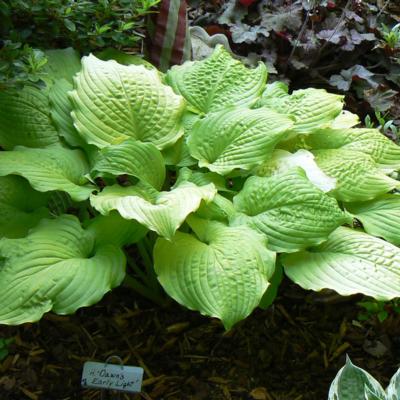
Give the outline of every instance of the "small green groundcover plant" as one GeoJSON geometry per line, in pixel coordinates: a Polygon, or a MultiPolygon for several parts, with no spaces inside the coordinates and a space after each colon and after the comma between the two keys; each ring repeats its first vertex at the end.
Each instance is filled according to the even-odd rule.
{"type": "Polygon", "coordinates": [[[353,364],[347,355],[345,366],[340,370],[332,383],[329,391],[328,400],[400,400],[400,369],[394,374],[386,390],[384,390],[377,380],[363,369],[358,367],[353,364]]]}
{"type": "Polygon", "coordinates": [[[330,288],[343,295],[362,293],[380,300],[388,300],[400,296],[400,203],[396,171],[400,169],[400,148],[375,129],[359,129],[357,116],[343,110],[343,97],[315,89],[297,90],[290,94],[282,82],[267,84],[267,71],[264,63],[253,69],[247,68],[220,47],[207,59],[172,67],[165,75],[136,58],[113,52],[103,54],[101,59],[91,55],[81,59],[70,49],[47,53],[45,88],[28,87],[0,92],[0,204],[0,324],[18,324],[39,320],[48,310],[64,315],[98,302],[106,292],[125,281],[140,292],[158,300],[160,285],[177,302],[202,314],[221,319],[226,329],[245,318],[258,306],[265,308],[272,302],[283,273],[303,288],[315,290],[330,288]],[[126,260],[133,271],[126,276],[126,260]]]}

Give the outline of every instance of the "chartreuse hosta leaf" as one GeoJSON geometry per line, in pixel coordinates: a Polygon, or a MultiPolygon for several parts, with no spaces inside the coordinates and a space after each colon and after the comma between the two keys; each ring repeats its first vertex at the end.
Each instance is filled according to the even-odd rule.
{"type": "Polygon", "coordinates": [[[386,400],[385,392],[377,380],[366,371],[354,365],[351,361],[349,357],[347,357],[345,366],[341,369],[339,371],[331,385],[328,396],[328,400],[386,400]]]}
{"type": "Polygon", "coordinates": [[[4,150],[10,150],[14,147],[20,145],[28,147],[44,147],[58,142],[59,138],[56,128],[54,127],[50,118],[50,109],[49,102],[46,91],[33,87],[26,86],[21,90],[4,90],[0,91],[0,144],[4,150]]]}
{"type": "Polygon", "coordinates": [[[142,186],[121,187],[117,185],[106,187],[100,194],[91,196],[91,204],[101,213],[106,215],[112,210],[117,210],[123,218],[136,220],[136,221],[170,240],[177,230],[184,221],[188,215],[198,209],[202,200],[211,201],[214,197],[216,193],[215,185],[211,184],[204,186],[197,186],[190,182],[184,182],[168,192],[158,192],[142,186]]]}
{"type": "Polygon", "coordinates": [[[41,318],[43,314],[51,310],[58,314],[67,314],[75,312],[80,307],[92,305],[101,299],[106,292],[120,284],[125,275],[125,257],[120,248],[112,244],[104,244],[95,247],[95,238],[92,233],[83,230],[77,218],[69,215],[65,215],[54,220],[42,220],[25,238],[17,239],[10,239],[4,238],[0,240],[0,324],[17,324],[36,321],[41,318]]]}
{"type": "Polygon", "coordinates": [[[365,201],[372,199],[393,189],[400,186],[400,182],[390,178],[383,171],[379,170],[373,159],[368,155],[358,151],[343,149],[334,149],[330,150],[316,150],[312,152],[318,165],[326,175],[336,179],[336,187],[331,193],[336,199],[348,202],[365,201]]]}
{"type": "Polygon", "coordinates": [[[239,214],[234,217],[232,223],[236,225],[245,224],[265,234],[268,239],[268,247],[272,250],[279,252],[294,252],[312,245],[318,244],[326,240],[330,233],[345,222],[351,222],[351,217],[347,216],[339,207],[336,200],[326,195],[316,187],[308,180],[304,171],[298,167],[287,172],[269,177],[252,177],[248,178],[241,192],[233,200],[235,209],[239,214]]]}
{"type": "Polygon", "coordinates": [[[341,148],[347,150],[359,151],[368,155],[375,161],[380,168],[391,170],[396,169],[400,169],[400,147],[387,138],[376,129],[346,129],[342,130],[336,129],[326,129],[309,136],[304,141],[304,145],[313,149],[337,149],[341,148]]]}
{"type": "Polygon", "coordinates": [[[172,67],[167,74],[167,83],[171,85],[175,92],[183,96],[187,101],[190,107],[194,112],[201,113],[205,113],[217,111],[230,106],[244,106],[253,104],[259,97],[264,89],[267,77],[267,70],[264,64],[260,63],[257,68],[253,69],[246,68],[242,63],[234,59],[222,46],[218,45],[210,58],[202,61],[187,62],[182,65],[172,67]]]}
{"type": "Polygon", "coordinates": [[[71,116],[72,106],[68,93],[73,89],[73,84],[65,79],[58,80],[50,87],[49,92],[50,105],[51,117],[58,130],[60,136],[64,138],[69,145],[76,147],[85,147],[87,144],[79,134],[73,124],[73,121],[71,116]]]}
{"type": "Polygon", "coordinates": [[[81,67],[80,57],[79,52],[71,48],[66,48],[64,49],[54,49],[45,51],[48,62],[45,65],[43,70],[46,74],[43,79],[45,80],[48,85],[50,85],[64,79],[71,83],[72,83],[72,79],[75,74],[80,71],[81,67]]]}
{"type": "Polygon", "coordinates": [[[88,184],[84,175],[88,173],[89,168],[84,154],[79,150],[72,150],[64,148],[60,146],[52,146],[44,149],[35,149],[23,147],[18,147],[11,151],[6,151],[0,152],[0,176],[11,175],[20,175],[27,179],[35,190],[42,192],[59,190],[69,193],[72,199],[78,201],[82,201],[88,198],[94,187],[88,184]]]}
{"type": "Polygon", "coordinates": [[[313,154],[307,150],[301,149],[294,153],[279,149],[276,149],[272,154],[270,159],[265,163],[255,168],[253,172],[255,175],[262,176],[270,176],[278,173],[282,173],[294,168],[295,167],[301,167],[304,171],[308,179],[317,187],[324,192],[328,192],[334,189],[336,185],[336,180],[333,178],[325,174],[318,166],[315,161],[315,158],[313,154]]]}
{"type": "Polygon", "coordinates": [[[199,311],[203,314],[221,319],[226,329],[230,329],[235,323],[248,316],[259,303],[269,284],[268,280],[274,272],[275,254],[266,249],[266,238],[246,226],[229,227],[220,222],[203,220],[195,217],[190,217],[188,221],[195,234],[190,234],[179,232],[169,241],[162,238],[157,240],[154,251],[155,270],[161,284],[168,294],[178,302],[191,309],[199,311]]]}
{"type": "Polygon", "coordinates": [[[396,245],[400,245],[400,195],[388,194],[367,202],[349,203],[345,205],[346,209],[354,215],[363,225],[364,230],[368,233],[375,236],[381,237],[390,242],[396,245]]]}
{"type": "Polygon", "coordinates": [[[291,95],[283,96],[283,92],[279,97],[274,96],[269,93],[268,96],[262,97],[259,103],[260,106],[267,107],[285,115],[292,116],[296,119],[293,128],[293,132],[300,134],[307,134],[311,133],[315,130],[324,127],[329,127],[335,119],[341,113],[343,106],[343,97],[335,94],[329,93],[322,89],[310,89],[295,90],[291,95]]]}
{"type": "Polygon", "coordinates": [[[327,241],[317,247],[301,252],[282,256],[282,262],[290,279],[304,288],[318,291],[324,288],[332,289],[343,295],[351,295],[357,293],[362,293],[383,301],[400,296],[400,249],[393,245],[383,240],[367,234],[344,227],[339,227],[329,237],[327,241]]]}
{"type": "Polygon", "coordinates": [[[49,210],[46,208],[48,196],[42,193],[37,192],[31,188],[27,181],[19,176],[8,176],[0,177],[0,238],[4,236],[10,238],[24,237],[31,228],[36,225],[41,219],[49,216],[49,210]]]}
{"type": "Polygon", "coordinates": [[[126,245],[136,243],[144,237],[148,231],[146,228],[135,221],[124,219],[117,211],[112,211],[107,216],[99,215],[89,221],[87,231],[92,232],[96,239],[96,245],[105,244],[114,244],[120,247],[126,245]]]}
{"type": "Polygon", "coordinates": [[[174,94],[171,88],[163,84],[157,72],[141,66],[133,65],[125,66],[113,61],[102,61],[91,55],[82,59],[82,70],[74,77],[75,89],[70,95],[75,108],[72,114],[76,127],[81,136],[89,143],[101,148],[106,147],[111,144],[116,144],[130,138],[146,142],[152,142],[160,149],[171,145],[177,141],[182,135],[181,117],[185,107],[185,103],[182,97],[174,94]]]}
{"type": "Polygon", "coordinates": [[[267,160],[278,142],[286,135],[287,130],[292,127],[292,120],[283,115],[267,109],[260,109],[252,110],[245,108],[234,108],[209,115],[194,126],[189,138],[188,143],[190,154],[199,161],[199,166],[221,174],[227,174],[235,169],[242,169],[249,170],[267,160]]]}
{"type": "Polygon", "coordinates": [[[124,175],[124,174],[135,177],[159,190],[161,189],[165,179],[165,168],[163,156],[159,150],[151,143],[144,143],[133,139],[129,139],[120,144],[110,146],[105,148],[100,151],[95,162],[91,173],[93,177],[101,177],[124,175]]]}

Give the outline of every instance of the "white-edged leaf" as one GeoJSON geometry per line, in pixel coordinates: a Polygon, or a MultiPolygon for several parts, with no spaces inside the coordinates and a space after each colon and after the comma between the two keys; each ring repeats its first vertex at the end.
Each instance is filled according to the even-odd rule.
{"type": "Polygon", "coordinates": [[[94,187],[88,184],[88,180],[84,177],[88,172],[88,165],[84,154],[79,150],[72,150],[64,148],[60,146],[53,146],[43,149],[37,149],[22,147],[16,147],[15,150],[0,152],[0,176],[11,175],[20,175],[27,179],[35,190],[42,192],[59,190],[69,193],[73,200],[82,201],[88,198],[94,187]]]}
{"type": "Polygon", "coordinates": [[[356,218],[362,222],[364,230],[368,233],[375,236],[384,238],[386,240],[396,245],[400,245],[400,195],[388,194],[367,202],[349,203],[345,205],[346,209],[353,214],[356,218]]]}
{"type": "Polygon", "coordinates": [[[221,319],[226,329],[230,329],[235,323],[248,316],[259,303],[269,284],[268,279],[273,275],[275,260],[275,254],[267,250],[265,237],[246,227],[229,227],[219,222],[203,220],[190,216],[189,223],[196,235],[179,232],[169,241],[159,238],[156,243],[154,251],[155,270],[161,284],[168,294],[178,302],[193,310],[198,310],[203,314],[221,319]]]}
{"type": "Polygon", "coordinates": [[[8,176],[0,177],[0,237],[16,238],[25,236],[29,230],[36,225],[43,218],[49,217],[49,211],[46,207],[48,198],[46,194],[40,193],[32,189],[26,180],[19,176],[8,176]]]}
{"type": "Polygon", "coordinates": [[[235,169],[242,169],[249,170],[269,159],[275,146],[286,134],[287,130],[291,128],[293,122],[287,117],[267,109],[258,109],[252,110],[245,108],[233,108],[208,115],[207,117],[195,124],[189,137],[188,142],[190,154],[199,161],[199,166],[221,174],[226,174],[235,169]]]}
{"type": "Polygon", "coordinates": [[[386,390],[386,396],[387,400],[398,400],[400,397],[400,368],[392,377],[388,386],[386,390]]]}
{"type": "Polygon", "coordinates": [[[74,79],[75,90],[71,92],[71,97],[74,107],[72,114],[76,127],[81,136],[89,143],[101,148],[106,147],[111,144],[116,144],[130,138],[146,142],[151,142],[161,149],[169,146],[176,142],[183,134],[183,129],[181,125],[181,117],[185,107],[183,98],[173,93],[172,89],[162,83],[159,74],[154,70],[150,70],[141,65],[121,65],[114,61],[102,61],[91,55],[82,59],[82,70],[74,79]]]}
{"type": "Polygon", "coordinates": [[[0,278],[0,324],[9,324],[13,325],[36,321],[41,318],[43,314],[51,310],[58,314],[69,314],[75,312],[78,308],[91,305],[99,301],[106,292],[120,284],[125,275],[125,258],[123,252],[113,244],[106,244],[96,247],[93,234],[82,229],[77,217],[65,215],[54,220],[42,220],[39,225],[32,229],[27,237],[19,239],[10,239],[4,238],[0,240],[0,255],[1,259],[0,278]]]}
{"type": "Polygon", "coordinates": [[[187,62],[182,65],[172,67],[167,74],[167,82],[171,85],[175,92],[183,96],[187,101],[190,107],[194,112],[203,113],[214,112],[230,106],[244,106],[253,104],[259,97],[264,89],[267,77],[267,70],[264,64],[260,63],[257,68],[253,69],[246,68],[241,62],[234,59],[221,45],[217,45],[211,57],[201,61],[187,62]]]}
{"type": "Polygon", "coordinates": [[[92,205],[101,213],[106,215],[112,210],[117,210],[123,218],[135,220],[164,237],[171,239],[188,215],[198,209],[202,200],[211,201],[216,194],[216,190],[213,184],[199,187],[190,182],[184,182],[168,192],[159,192],[138,186],[122,187],[116,185],[107,187],[102,192],[97,195],[92,195],[90,200],[92,205]]]}
{"type": "Polygon", "coordinates": [[[377,396],[373,399],[385,400],[385,393],[378,381],[369,374],[369,373],[353,364],[347,355],[345,366],[341,368],[332,383],[329,391],[328,400],[372,400],[372,397],[366,397],[370,394],[377,396]]]}
{"type": "Polygon", "coordinates": [[[329,150],[314,150],[315,159],[318,165],[326,175],[336,179],[336,188],[330,193],[337,199],[347,202],[366,201],[388,192],[400,186],[400,182],[393,179],[385,175],[383,171],[379,169],[373,159],[368,155],[358,151],[343,149],[333,149],[329,150]]]}
{"type": "Polygon", "coordinates": [[[325,288],[332,289],[344,296],[359,293],[384,301],[400,296],[400,249],[393,245],[383,240],[359,231],[344,227],[340,227],[331,234],[326,242],[317,247],[301,252],[282,256],[282,262],[285,268],[285,273],[296,283],[305,289],[319,291],[325,288]]]}
{"type": "Polygon", "coordinates": [[[335,199],[326,195],[311,183],[307,178],[303,170],[298,167],[287,172],[269,177],[257,177],[253,176],[247,179],[243,188],[233,199],[234,207],[239,214],[234,216],[232,221],[233,225],[245,224],[265,234],[268,239],[268,247],[272,250],[279,252],[294,252],[307,247],[318,244],[326,240],[331,232],[350,219],[339,207],[335,199]]]}
{"type": "Polygon", "coordinates": [[[6,150],[10,150],[14,147],[20,145],[28,147],[44,147],[58,142],[59,139],[57,131],[50,118],[50,109],[49,102],[46,91],[26,85],[22,90],[9,89],[0,91],[0,146],[6,150]]]}
{"type": "Polygon", "coordinates": [[[93,166],[91,173],[93,177],[126,175],[135,177],[159,190],[162,188],[165,178],[165,168],[163,156],[159,150],[151,143],[144,143],[133,139],[129,139],[120,144],[110,146],[103,149],[99,152],[93,166]]]}

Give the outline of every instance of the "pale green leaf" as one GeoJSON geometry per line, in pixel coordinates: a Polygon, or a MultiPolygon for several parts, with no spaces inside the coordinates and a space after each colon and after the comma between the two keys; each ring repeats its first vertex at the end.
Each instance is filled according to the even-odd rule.
{"type": "Polygon", "coordinates": [[[87,145],[75,128],[73,122],[71,115],[72,108],[72,104],[67,93],[73,89],[72,83],[64,79],[60,79],[55,82],[49,90],[51,117],[58,130],[60,136],[64,138],[69,145],[76,147],[84,147],[87,145]]]}
{"type": "Polygon", "coordinates": [[[196,235],[177,232],[170,242],[161,238],[157,240],[154,251],[155,270],[161,284],[168,294],[178,302],[193,310],[198,310],[203,314],[221,319],[226,329],[230,329],[235,323],[247,317],[259,303],[268,286],[268,280],[274,272],[275,254],[266,249],[264,237],[246,227],[229,227],[221,223],[213,221],[205,221],[191,216],[189,222],[196,235]]]}
{"type": "Polygon", "coordinates": [[[289,118],[268,109],[258,109],[252,110],[244,108],[238,108],[211,114],[195,124],[188,140],[189,151],[193,157],[199,160],[199,166],[221,174],[227,174],[235,169],[242,169],[249,170],[269,159],[275,146],[286,134],[287,130],[291,128],[292,122],[289,118]]]}
{"type": "Polygon", "coordinates": [[[149,69],[156,70],[156,68],[142,57],[138,55],[134,55],[123,52],[114,48],[107,48],[96,54],[96,57],[104,61],[113,60],[117,61],[119,64],[126,65],[142,65],[149,69]]]}
{"type": "Polygon", "coordinates": [[[40,320],[43,314],[51,310],[58,314],[69,314],[75,312],[78,308],[91,305],[99,301],[106,292],[120,284],[125,275],[125,258],[123,252],[113,244],[106,244],[96,247],[93,234],[82,229],[77,217],[66,215],[54,220],[42,220],[40,224],[31,230],[27,238],[15,239],[8,239],[4,238],[0,240],[0,254],[1,258],[0,279],[0,323],[13,325],[40,320]]]}
{"type": "Polygon", "coordinates": [[[113,61],[102,61],[91,55],[82,59],[82,70],[74,79],[75,90],[70,94],[75,108],[72,114],[76,127],[81,136],[89,143],[101,148],[106,147],[111,144],[116,144],[130,138],[146,142],[151,142],[161,149],[169,146],[176,142],[183,134],[183,129],[181,125],[181,117],[185,107],[185,103],[182,97],[174,94],[171,88],[163,84],[157,72],[141,66],[133,65],[125,66],[113,61]]]}
{"type": "Polygon", "coordinates": [[[283,255],[282,260],[286,274],[296,283],[305,289],[319,291],[325,288],[332,289],[344,296],[359,293],[384,301],[400,296],[400,249],[392,244],[368,234],[343,227],[339,227],[330,236],[327,241],[318,247],[298,253],[283,255]]]}
{"type": "Polygon", "coordinates": [[[309,136],[305,140],[305,146],[314,149],[340,149],[358,151],[369,155],[377,164],[380,168],[389,170],[400,169],[400,147],[387,138],[376,129],[346,129],[342,130],[336,129],[326,129],[309,136]]]}
{"type": "Polygon", "coordinates": [[[43,71],[48,75],[43,78],[47,84],[51,86],[51,84],[56,82],[61,79],[64,79],[72,83],[72,79],[75,74],[80,71],[81,67],[80,57],[78,51],[71,48],[67,48],[63,49],[57,49],[47,50],[45,53],[47,58],[47,62],[44,67],[43,71]]]}
{"type": "Polygon", "coordinates": [[[87,199],[95,187],[87,184],[87,179],[83,176],[88,173],[88,165],[84,154],[79,150],[72,150],[64,148],[60,146],[53,146],[43,149],[35,149],[23,147],[18,147],[11,151],[6,151],[0,152],[0,176],[11,175],[20,175],[27,179],[35,190],[42,192],[59,190],[69,193],[73,200],[80,201],[87,199]]]}
{"type": "Polygon", "coordinates": [[[88,232],[93,232],[96,239],[96,246],[108,244],[114,244],[119,247],[138,242],[145,236],[148,231],[146,228],[135,221],[129,220],[122,218],[118,212],[112,211],[107,216],[99,215],[89,221],[87,229],[88,232]]]}
{"type": "Polygon", "coordinates": [[[336,187],[331,193],[336,199],[348,202],[363,201],[369,200],[386,193],[395,188],[400,186],[399,182],[385,175],[383,171],[379,170],[373,159],[368,155],[358,151],[343,149],[334,149],[330,150],[317,150],[313,151],[317,163],[324,173],[332,178],[336,179],[336,187]]]}
{"type": "Polygon", "coordinates": [[[334,189],[336,185],[336,180],[328,176],[319,168],[314,159],[315,158],[313,154],[307,150],[301,149],[294,153],[279,149],[276,149],[272,154],[271,158],[265,163],[255,168],[253,173],[258,176],[269,176],[285,172],[296,167],[301,167],[305,172],[309,180],[317,187],[324,192],[328,192],[334,189]]]}
{"type": "Polygon", "coordinates": [[[344,223],[352,220],[339,207],[336,200],[326,195],[311,183],[307,178],[303,170],[297,168],[287,172],[269,177],[252,177],[248,178],[242,190],[233,200],[234,207],[239,214],[234,217],[232,223],[236,225],[245,224],[265,234],[268,239],[268,247],[272,250],[279,252],[294,252],[312,245],[318,244],[326,240],[331,232],[344,223]]]}
{"type": "Polygon", "coordinates": [[[343,96],[329,93],[322,89],[316,89],[311,88],[294,91],[291,95],[284,96],[282,95],[278,97],[274,96],[263,97],[260,102],[261,106],[269,108],[285,115],[289,115],[295,117],[295,122],[293,128],[293,132],[299,134],[308,134],[319,128],[329,127],[342,111],[343,105],[343,96]]]}
{"type": "Polygon", "coordinates": [[[193,111],[199,113],[207,113],[211,111],[215,111],[232,106],[244,106],[253,104],[260,96],[264,88],[267,77],[267,70],[264,64],[260,63],[257,68],[253,69],[246,68],[241,62],[234,59],[221,45],[217,45],[211,57],[201,61],[187,62],[182,65],[172,67],[167,74],[167,82],[171,85],[175,92],[183,96],[187,101],[193,111]]]}
{"type": "Polygon", "coordinates": [[[386,240],[396,245],[400,245],[400,195],[388,194],[367,202],[349,203],[345,205],[346,209],[353,214],[356,218],[362,222],[364,230],[368,233],[375,236],[384,238],[386,240]]]}
{"type": "Polygon", "coordinates": [[[360,122],[359,116],[346,110],[343,110],[333,121],[330,126],[333,129],[346,129],[351,128],[361,123],[360,122]]]}
{"type": "Polygon", "coordinates": [[[142,181],[151,185],[158,190],[162,188],[165,178],[165,171],[164,160],[159,150],[151,143],[144,143],[133,139],[129,139],[120,144],[110,146],[105,148],[100,151],[94,163],[91,173],[93,177],[102,177],[124,175],[136,177],[142,181]]]}
{"type": "Polygon", "coordinates": [[[116,185],[107,187],[100,194],[91,196],[91,204],[101,213],[106,215],[112,210],[117,210],[123,218],[136,220],[136,221],[170,240],[175,232],[181,225],[189,214],[197,210],[202,200],[211,201],[217,192],[213,184],[199,187],[190,182],[185,182],[168,192],[151,191],[140,186],[122,187],[116,185]]]}
{"type": "Polygon", "coordinates": [[[46,91],[33,87],[26,86],[21,90],[16,90],[12,89],[0,91],[0,144],[3,149],[9,150],[16,146],[21,145],[28,147],[44,147],[58,142],[59,139],[57,131],[50,118],[50,109],[49,102],[46,91]]]}
{"type": "Polygon", "coordinates": [[[47,204],[48,196],[42,193],[37,192],[31,188],[27,181],[20,177],[14,176],[5,176],[0,178],[0,238],[4,236],[10,238],[16,238],[25,236],[30,228],[34,227],[41,219],[49,216],[49,210],[45,208],[47,204]]]}
{"type": "Polygon", "coordinates": [[[385,400],[385,393],[380,384],[369,373],[353,364],[352,363],[349,357],[347,357],[345,366],[341,368],[332,383],[329,391],[328,400],[370,400],[374,399],[381,400],[385,400]],[[369,397],[372,395],[376,397],[369,397]]]}

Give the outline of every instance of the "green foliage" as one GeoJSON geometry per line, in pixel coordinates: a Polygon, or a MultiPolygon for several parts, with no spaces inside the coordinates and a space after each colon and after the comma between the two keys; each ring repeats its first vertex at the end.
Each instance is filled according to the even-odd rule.
{"type": "Polygon", "coordinates": [[[37,82],[42,78],[43,66],[47,63],[45,53],[37,49],[44,49],[74,47],[81,53],[85,53],[111,47],[120,49],[124,48],[134,52],[140,52],[141,41],[144,37],[144,17],[153,11],[160,0],[112,0],[90,1],[55,0],[12,0],[10,1],[0,1],[0,36],[3,40],[0,50],[0,87],[20,85],[27,83],[37,82]]]}
{"type": "Polygon", "coordinates": [[[364,310],[358,313],[358,319],[361,321],[366,321],[371,319],[376,316],[379,321],[382,322],[386,320],[391,314],[400,314],[400,303],[398,299],[395,299],[389,302],[383,302],[375,300],[371,300],[367,301],[368,300],[356,303],[364,310]]]}
{"type": "Polygon", "coordinates": [[[378,381],[366,371],[354,365],[347,355],[345,366],[340,370],[332,383],[329,391],[328,400],[398,400],[400,395],[400,369],[393,376],[386,390],[382,388],[378,381]]]}
{"type": "Polygon", "coordinates": [[[0,338],[0,362],[4,360],[8,355],[9,354],[8,347],[13,341],[12,337],[8,339],[4,338],[0,338]]]}
{"type": "Polygon", "coordinates": [[[382,24],[381,28],[381,32],[386,45],[392,50],[398,48],[400,45],[400,24],[398,24],[391,28],[384,24],[382,24]]]}
{"type": "Polygon", "coordinates": [[[400,182],[389,175],[400,169],[400,148],[377,130],[352,128],[359,122],[353,114],[342,111],[343,98],[323,90],[305,89],[290,93],[282,82],[266,86],[267,73],[263,63],[254,69],[248,69],[219,46],[208,59],[173,67],[165,76],[152,67],[116,53],[125,62],[104,61],[92,55],[83,58],[81,64],[72,49],[49,52],[44,86],[4,90],[0,97],[0,139],[4,151],[0,152],[0,208],[0,323],[13,324],[36,321],[47,311],[65,314],[95,303],[107,292],[123,282],[158,303],[164,303],[161,287],[180,304],[208,316],[220,318],[227,330],[258,307],[268,308],[276,295],[283,273],[304,288],[316,290],[331,288],[344,295],[363,293],[384,302],[400,296],[399,201],[394,191],[400,187],[400,182]],[[365,231],[353,228],[361,221],[365,231]],[[126,259],[130,268],[126,276],[126,259]]]}

